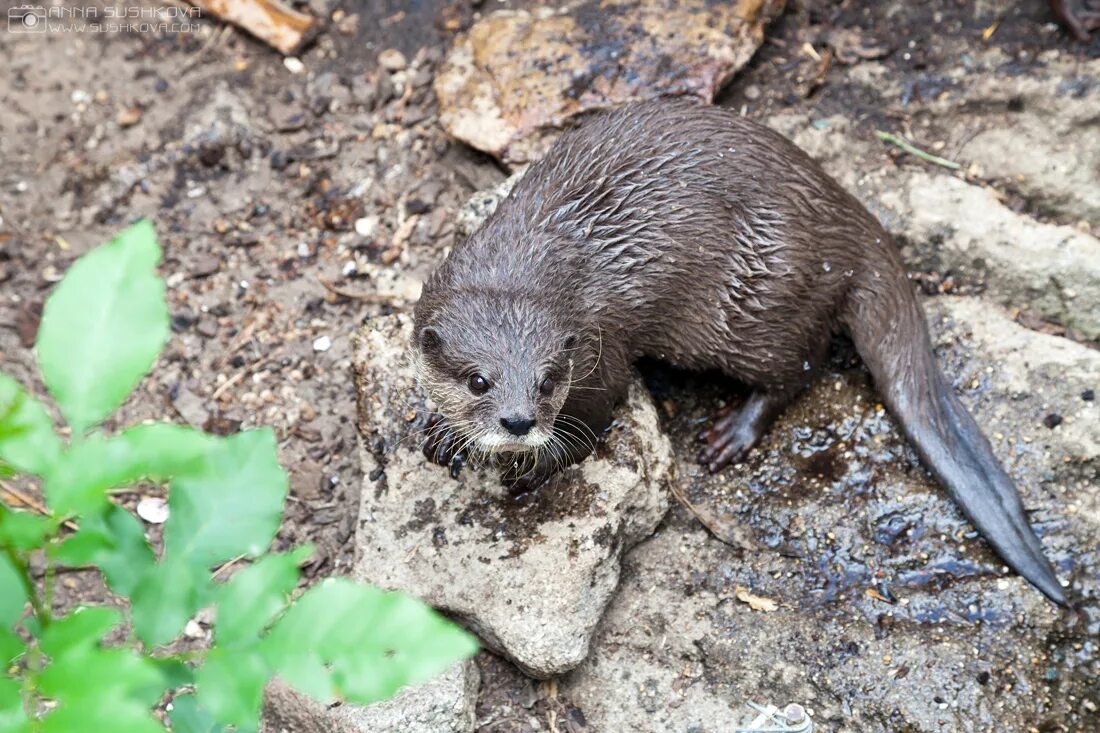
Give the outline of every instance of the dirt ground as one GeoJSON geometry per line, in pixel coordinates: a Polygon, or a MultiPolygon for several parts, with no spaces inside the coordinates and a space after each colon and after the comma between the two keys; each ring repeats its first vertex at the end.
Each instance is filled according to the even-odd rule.
{"type": "MultiPolygon", "coordinates": [[[[482,12],[520,4],[384,0],[315,1],[310,7],[335,9],[334,22],[301,56],[303,72],[239,31],[202,20],[195,32],[177,35],[62,33],[23,35],[0,32],[0,367],[44,395],[31,349],[42,302],[71,261],[137,217],[152,217],[164,246],[174,336],[151,375],[112,422],[112,427],[150,418],[180,420],[221,434],[260,424],[275,427],[292,488],[278,545],[314,542],[318,549],[306,573],[311,578],[348,570],[359,488],[349,336],[365,319],[406,305],[454,237],[452,217],[467,196],[506,175],[492,160],[449,140],[439,125],[430,81],[452,33],[482,12]],[[406,62],[379,68],[378,53],[387,47],[400,50],[406,62]]],[[[856,133],[871,136],[876,128],[900,131],[932,150],[939,139],[960,137],[951,117],[932,115],[926,107],[952,83],[946,77],[976,48],[994,46],[1002,50],[1004,76],[1039,74],[1053,58],[1083,60],[1100,57],[1100,35],[1087,44],[1070,41],[1042,0],[930,0],[926,2],[795,0],[771,30],[763,48],[718,100],[758,119],[788,109],[816,119],[840,113],[855,121],[856,133]],[[861,62],[877,58],[900,83],[901,96],[884,96],[860,71],[861,62]]],[[[483,731],[536,730],[550,720],[583,722],[583,714],[542,693],[499,660],[484,658],[483,731]],[[532,720],[490,720],[488,712],[502,696],[521,704],[532,720]]],[[[102,588],[94,577],[71,573],[56,601],[59,607],[100,597],[102,588]]],[[[1013,207],[1042,219],[1077,225],[1005,188],[1013,207]]],[[[897,151],[885,147],[868,166],[886,166],[897,151]]],[[[1098,82],[1082,77],[1077,94],[1098,82]]],[[[941,275],[927,275],[934,291],[941,275]]]]}

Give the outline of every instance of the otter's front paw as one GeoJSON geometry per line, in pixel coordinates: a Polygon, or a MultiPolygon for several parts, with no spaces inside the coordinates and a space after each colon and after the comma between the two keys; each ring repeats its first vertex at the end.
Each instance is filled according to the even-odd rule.
{"type": "Polygon", "coordinates": [[[514,461],[501,475],[501,483],[508,488],[512,496],[518,498],[535,491],[556,472],[556,466],[547,460],[539,460],[535,461],[514,461]]]}
{"type": "Polygon", "coordinates": [[[464,446],[462,436],[452,428],[443,416],[436,414],[431,417],[426,428],[427,438],[423,447],[424,455],[432,462],[442,466],[448,467],[451,477],[457,479],[468,458],[468,454],[464,446]]]}

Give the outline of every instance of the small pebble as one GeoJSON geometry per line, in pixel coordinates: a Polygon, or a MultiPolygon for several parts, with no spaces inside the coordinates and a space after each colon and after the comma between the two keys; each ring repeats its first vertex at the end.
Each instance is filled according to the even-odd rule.
{"type": "Polygon", "coordinates": [[[200,255],[196,260],[190,271],[192,277],[200,278],[209,276],[215,273],[220,269],[221,259],[216,255],[200,255]]]}
{"type": "Polygon", "coordinates": [[[355,221],[354,226],[356,233],[365,238],[371,238],[376,234],[380,221],[379,216],[373,215],[360,218],[355,221]]]}
{"type": "Polygon", "coordinates": [[[1091,402],[1095,400],[1095,393],[1093,389],[1087,389],[1081,393],[1081,399],[1087,402],[1091,402]]]}
{"type": "Polygon", "coordinates": [[[163,498],[155,497],[143,497],[139,502],[136,508],[137,515],[150,524],[163,524],[169,518],[169,511],[167,503],[163,498]]]}
{"type": "Polygon", "coordinates": [[[379,54],[378,59],[379,64],[388,71],[396,71],[405,70],[407,63],[405,56],[399,50],[390,48],[383,51],[379,54]]]}
{"type": "Polygon", "coordinates": [[[284,66],[291,74],[298,74],[305,70],[305,66],[301,60],[293,56],[288,56],[283,59],[284,66]]]}
{"type": "Polygon", "coordinates": [[[330,350],[332,343],[331,338],[327,336],[321,336],[314,340],[312,345],[314,350],[317,352],[324,352],[330,350]]]}
{"type": "Polygon", "coordinates": [[[118,113],[116,120],[119,126],[125,128],[131,127],[137,124],[141,121],[143,113],[141,109],[136,107],[122,108],[118,113]]]}
{"type": "Polygon", "coordinates": [[[1063,421],[1062,416],[1056,413],[1049,413],[1043,420],[1044,425],[1050,429],[1053,429],[1060,425],[1063,421]]]}

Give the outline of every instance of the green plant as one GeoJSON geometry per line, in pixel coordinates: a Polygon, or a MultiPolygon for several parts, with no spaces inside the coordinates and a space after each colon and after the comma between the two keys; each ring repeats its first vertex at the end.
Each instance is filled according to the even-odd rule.
{"type": "Polygon", "coordinates": [[[477,649],[472,638],[415,599],[338,579],[324,581],[291,600],[308,547],[282,554],[266,552],[280,523],[288,481],[277,459],[275,435],[266,428],[223,438],[169,423],[141,424],[109,436],[95,427],[117,408],[150,369],[170,334],[164,282],[154,273],[161,253],[152,224],[143,220],[76,262],[46,302],[36,345],[42,379],[72,431],[67,443],[60,438],[45,407],[7,375],[0,373],[0,476],[38,476],[46,504],[45,515],[0,507],[0,732],[87,733],[154,733],[165,729],[156,711],[166,708],[175,733],[257,730],[264,685],[275,674],[308,695],[367,703],[388,697],[403,685],[429,678],[477,649]],[[76,608],[56,617],[52,611],[55,575],[59,567],[98,567],[111,591],[130,603],[76,608]],[[170,483],[168,520],[159,554],[148,543],[140,520],[111,499],[112,491],[141,482],[170,483]],[[164,649],[200,609],[213,606],[216,620],[212,647],[176,654],[164,649]],[[243,556],[254,561],[222,583],[213,578],[211,568],[243,556]],[[35,554],[46,571],[38,583],[29,569],[35,554]]]}

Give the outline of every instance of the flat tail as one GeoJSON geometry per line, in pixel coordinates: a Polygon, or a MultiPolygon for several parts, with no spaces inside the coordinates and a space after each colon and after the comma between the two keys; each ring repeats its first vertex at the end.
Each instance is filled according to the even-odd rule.
{"type": "Polygon", "coordinates": [[[853,298],[853,314],[846,320],[860,355],[871,372],[877,388],[925,464],[962,509],[965,515],[1007,564],[1057,605],[1067,606],[1066,594],[1028,521],[1017,488],[994,455],[988,440],[947,383],[933,356],[926,323],[903,273],[899,282],[884,283],[874,290],[856,289],[853,298]]]}

